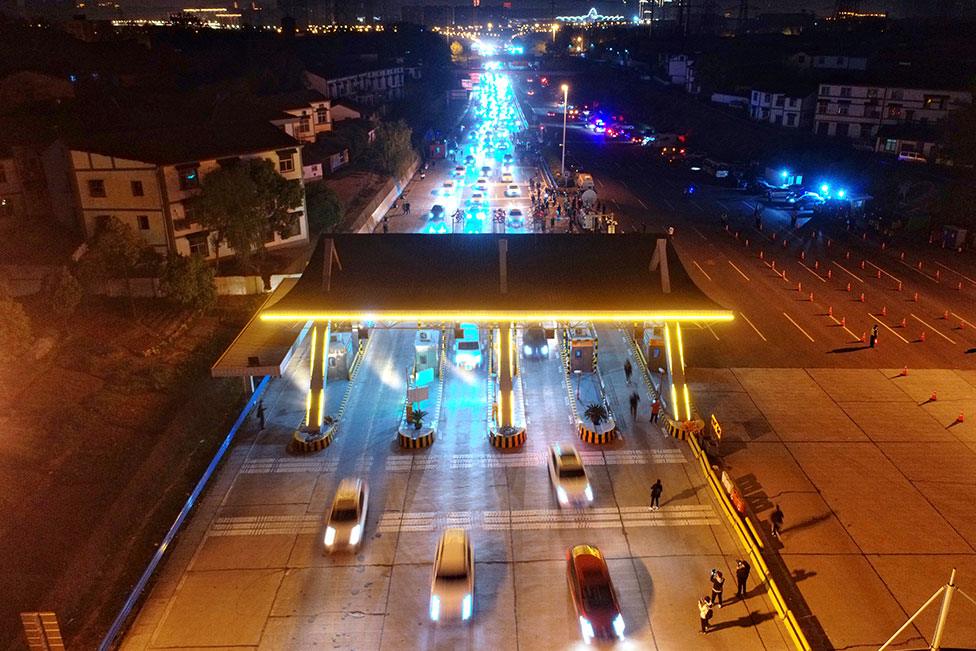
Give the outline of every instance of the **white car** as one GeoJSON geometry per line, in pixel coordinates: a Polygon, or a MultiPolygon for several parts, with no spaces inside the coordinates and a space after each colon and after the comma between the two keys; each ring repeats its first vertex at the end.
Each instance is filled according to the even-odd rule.
{"type": "Polygon", "coordinates": [[[459,178],[464,176],[466,172],[466,167],[462,165],[454,167],[453,174],[454,176],[459,178]]]}
{"type": "Polygon", "coordinates": [[[473,612],[474,600],[474,570],[473,549],[467,531],[459,528],[447,528],[438,542],[432,575],[429,608],[430,619],[435,622],[451,619],[469,620],[473,612]]]}
{"type": "Polygon", "coordinates": [[[521,192],[519,186],[516,184],[511,184],[506,187],[505,194],[506,197],[515,197],[520,196],[521,192]]]}
{"type": "Polygon", "coordinates": [[[479,205],[483,203],[485,199],[484,194],[480,192],[474,192],[470,198],[470,203],[474,205],[479,205]]]}
{"type": "Polygon", "coordinates": [[[443,182],[440,193],[443,196],[448,196],[453,195],[456,189],[456,184],[453,180],[449,180],[443,182]]]}
{"type": "Polygon", "coordinates": [[[512,183],[513,181],[513,176],[511,172],[502,172],[501,178],[501,182],[504,183],[512,183]]]}
{"type": "Polygon", "coordinates": [[[523,213],[519,208],[513,208],[508,211],[507,220],[507,225],[511,228],[523,228],[525,224],[523,213]]]}
{"type": "Polygon", "coordinates": [[[359,548],[364,534],[368,502],[368,488],[366,482],[357,478],[346,478],[341,481],[335,495],[326,523],[323,542],[325,552],[330,553],[338,551],[355,550],[359,548]]]}
{"type": "Polygon", "coordinates": [[[486,177],[478,178],[475,184],[475,189],[482,192],[487,190],[488,181],[486,177]]]}
{"type": "Polygon", "coordinates": [[[593,501],[593,492],[582,461],[578,453],[572,445],[554,444],[549,447],[548,462],[549,475],[560,507],[569,506],[585,506],[593,501]]]}

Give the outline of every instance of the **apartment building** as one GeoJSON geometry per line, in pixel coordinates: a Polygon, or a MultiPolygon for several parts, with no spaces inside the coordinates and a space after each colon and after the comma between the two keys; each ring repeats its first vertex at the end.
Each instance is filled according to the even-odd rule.
{"type": "Polygon", "coordinates": [[[908,123],[935,124],[943,121],[950,112],[973,102],[971,93],[962,91],[835,83],[821,83],[818,91],[816,112],[814,118],[814,132],[820,135],[843,137],[872,144],[881,127],[908,123]]]}
{"type": "Polygon", "coordinates": [[[750,118],[756,121],[765,122],[788,128],[803,129],[811,129],[816,103],[816,92],[814,84],[807,87],[797,86],[793,88],[774,86],[752,89],[750,94],[749,109],[750,118]]]}
{"type": "Polygon", "coordinates": [[[332,132],[333,124],[331,100],[317,90],[309,89],[290,93],[260,97],[255,100],[268,112],[266,117],[269,121],[292,137],[304,143],[314,142],[320,134],[332,132]]]}
{"type": "MultiPolygon", "coordinates": [[[[216,243],[208,230],[195,221],[187,200],[198,192],[201,179],[216,168],[244,159],[263,158],[272,161],[283,178],[302,181],[302,143],[267,122],[250,123],[228,123],[215,130],[204,126],[94,135],[73,139],[68,145],[70,165],[80,217],[87,237],[92,237],[101,224],[113,217],[130,226],[148,245],[161,254],[200,254],[209,259],[216,258],[216,243]]],[[[295,223],[289,233],[269,233],[266,246],[270,248],[308,241],[308,225],[304,204],[294,211],[295,223]]],[[[233,253],[221,243],[221,256],[233,253]]]]}
{"type": "Polygon", "coordinates": [[[695,67],[695,60],[692,56],[685,54],[668,55],[666,62],[666,69],[669,82],[673,85],[681,87],[689,94],[698,94],[701,90],[697,77],[695,67]]]}
{"type": "Polygon", "coordinates": [[[402,63],[387,64],[360,62],[334,69],[312,66],[305,72],[305,79],[308,86],[332,100],[341,99],[348,99],[367,106],[375,106],[403,98],[405,69],[402,63]]]}

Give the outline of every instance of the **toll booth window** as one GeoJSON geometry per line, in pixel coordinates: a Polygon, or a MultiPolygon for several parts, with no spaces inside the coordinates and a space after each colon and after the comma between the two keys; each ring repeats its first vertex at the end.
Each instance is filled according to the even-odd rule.
{"type": "Polygon", "coordinates": [[[574,354],[576,358],[581,358],[582,356],[582,351],[580,350],[576,350],[575,349],[574,354]]]}
{"type": "Polygon", "coordinates": [[[337,363],[336,357],[329,356],[329,366],[333,368],[337,367],[336,366],[336,361],[337,363]]]}

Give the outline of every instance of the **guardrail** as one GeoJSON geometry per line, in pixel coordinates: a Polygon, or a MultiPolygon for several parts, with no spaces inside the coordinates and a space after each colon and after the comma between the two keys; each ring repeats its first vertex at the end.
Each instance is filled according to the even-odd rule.
{"type": "Polygon", "coordinates": [[[241,411],[227,435],[165,536],[142,574],[130,593],[121,609],[98,647],[100,651],[108,651],[112,649],[148,584],[202,493],[229,448],[242,424],[261,397],[271,380],[270,376],[265,376],[241,411]]]}

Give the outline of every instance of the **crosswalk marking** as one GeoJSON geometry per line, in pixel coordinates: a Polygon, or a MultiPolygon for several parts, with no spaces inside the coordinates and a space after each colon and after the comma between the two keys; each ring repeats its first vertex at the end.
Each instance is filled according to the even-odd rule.
{"type": "MultiPolygon", "coordinates": [[[[622,507],[599,507],[577,510],[545,509],[522,510],[434,512],[416,512],[404,513],[389,511],[382,513],[375,529],[375,533],[418,532],[434,532],[449,527],[480,528],[486,531],[511,531],[578,529],[618,529],[626,527],[719,526],[720,520],[710,504],[670,505],[655,512],[644,506],[622,507]]],[[[220,516],[211,525],[207,536],[237,536],[318,534],[322,526],[324,514],[280,514],[282,515],[220,516]]]]}

